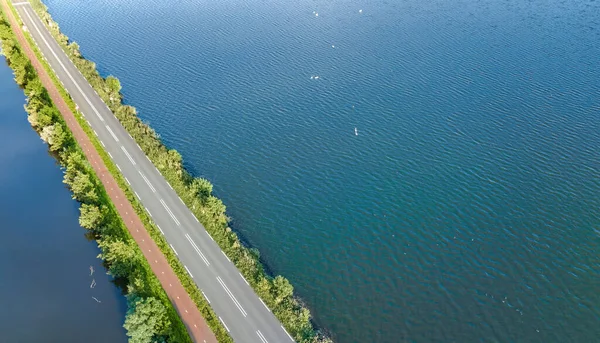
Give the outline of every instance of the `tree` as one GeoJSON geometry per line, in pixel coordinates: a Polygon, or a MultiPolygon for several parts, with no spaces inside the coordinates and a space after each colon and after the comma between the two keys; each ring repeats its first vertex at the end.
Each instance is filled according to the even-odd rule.
{"type": "Polygon", "coordinates": [[[274,278],[273,283],[273,287],[272,291],[274,296],[275,303],[279,304],[288,298],[292,296],[293,292],[293,287],[287,279],[279,275],[274,278]]]}
{"type": "Polygon", "coordinates": [[[189,187],[193,195],[197,197],[204,203],[211,194],[213,189],[213,185],[207,180],[203,178],[194,178],[189,187]]]}
{"type": "Polygon", "coordinates": [[[53,135],[54,127],[53,125],[48,125],[50,126],[45,126],[40,133],[40,138],[45,142],[49,144],[52,136],[53,135]]]}
{"type": "Polygon", "coordinates": [[[98,199],[98,195],[96,194],[94,185],[91,180],[89,175],[80,171],[77,171],[72,183],[70,184],[73,194],[73,198],[83,203],[95,203],[98,199]]]}
{"type": "Polygon", "coordinates": [[[170,325],[165,306],[157,299],[153,297],[142,298],[135,294],[129,294],[127,297],[129,310],[128,309],[123,327],[127,330],[127,334],[130,338],[128,343],[148,343],[164,341],[160,336],[165,334],[170,325]]]}
{"type": "Polygon", "coordinates": [[[52,124],[56,115],[58,115],[56,111],[57,111],[53,106],[49,106],[41,104],[36,101],[32,100],[27,104],[26,109],[29,113],[28,120],[30,124],[39,129],[42,129],[52,124]]]}
{"type": "Polygon", "coordinates": [[[270,302],[269,300],[271,297],[271,292],[270,294],[271,289],[271,285],[268,279],[264,277],[260,277],[257,284],[256,290],[259,295],[268,302],[270,302]]]}
{"type": "MultiPolygon", "coordinates": [[[[27,105],[24,107],[30,116],[38,113],[42,108],[49,107],[48,105],[51,101],[46,90],[42,85],[38,78],[36,78],[28,83],[26,87],[26,91],[28,96],[27,101],[27,105]]],[[[48,125],[52,122],[49,122],[42,126],[48,125]]],[[[39,124],[34,124],[35,126],[39,126],[39,124]]],[[[52,117],[50,115],[50,120],[52,117]]],[[[28,119],[31,121],[31,118],[28,119]]]]}
{"type": "Polygon", "coordinates": [[[109,97],[110,103],[116,102],[120,103],[121,99],[120,93],[121,89],[121,85],[119,80],[115,77],[111,75],[106,78],[105,83],[105,89],[109,97]]]}
{"type": "Polygon", "coordinates": [[[182,161],[182,157],[178,151],[171,149],[165,154],[160,154],[160,163],[163,164],[161,169],[166,169],[170,170],[175,171],[178,177],[182,177],[183,173],[182,161]]]}
{"type": "Polygon", "coordinates": [[[64,183],[71,185],[74,181],[75,177],[80,170],[86,170],[87,166],[85,158],[81,152],[77,151],[70,152],[66,152],[62,157],[65,162],[64,163],[66,167],[64,183]]]}
{"type": "Polygon", "coordinates": [[[80,213],[79,222],[81,226],[87,229],[94,229],[98,228],[101,223],[102,219],[102,211],[98,206],[86,204],[82,204],[80,207],[80,213]]]}
{"type": "Polygon", "coordinates": [[[35,98],[39,98],[41,100],[48,100],[45,97],[46,92],[39,78],[34,78],[36,79],[32,80],[28,83],[26,88],[26,92],[28,96],[28,103],[31,99],[35,98]]]}
{"type": "Polygon", "coordinates": [[[77,58],[80,58],[81,56],[80,49],[79,45],[75,42],[72,42],[72,43],[68,45],[69,53],[77,58]]]}
{"type": "Polygon", "coordinates": [[[50,147],[51,152],[52,151],[57,151],[61,149],[65,144],[68,138],[67,132],[64,130],[63,125],[59,123],[55,123],[53,126],[54,128],[48,142],[50,147]]]}
{"type": "Polygon", "coordinates": [[[21,86],[25,86],[29,80],[33,79],[33,68],[31,64],[23,54],[16,48],[13,50],[13,54],[10,58],[10,62],[15,74],[15,81],[21,86]]]}
{"type": "MultiPolygon", "coordinates": [[[[2,46],[3,54],[8,58],[9,58],[14,54],[14,50],[17,49],[16,45],[16,41],[2,32],[2,34],[0,37],[1,40],[2,38],[2,46]]],[[[5,27],[5,26],[1,27],[4,31],[5,27]]]]}
{"type": "Polygon", "coordinates": [[[54,106],[50,105],[44,105],[39,111],[39,119],[41,127],[49,125],[58,118],[59,118],[60,115],[58,111],[54,106]]]}
{"type": "Polygon", "coordinates": [[[211,195],[206,199],[205,206],[206,211],[210,214],[215,223],[218,223],[223,225],[227,225],[228,219],[225,214],[226,210],[226,207],[221,200],[211,195]]]}
{"type": "Polygon", "coordinates": [[[136,110],[134,107],[127,105],[121,105],[123,106],[119,106],[115,112],[115,115],[121,120],[125,120],[129,118],[132,118],[136,116],[136,110]]]}
{"type": "Polygon", "coordinates": [[[133,274],[129,275],[127,289],[129,293],[135,293],[141,295],[152,294],[151,286],[150,286],[148,281],[146,281],[146,276],[143,270],[138,269],[133,274]]]}
{"type": "Polygon", "coordinates": [[[115,277],[128,277],[141,262],[141,257],[139,251],[126,242],[117,239],[111,240],[106,239],[99,241],[99,245],[103,252],[98,256],[109,263],[109,274],[115,277]]]}

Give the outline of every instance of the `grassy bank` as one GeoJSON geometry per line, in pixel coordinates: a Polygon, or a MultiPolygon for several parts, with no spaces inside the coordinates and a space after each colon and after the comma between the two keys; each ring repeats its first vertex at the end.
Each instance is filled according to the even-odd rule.
{"type": "MultiPolygon", "coordinates": [[[[83,58],[76,42],[69,42],[67,36],[60,32],[58,24],[53,21],[44,4],[39,0],[30,0],[33,7],[49,30],[73,62],[154,164],[227,255],[235,264],[263,300],[295,339],[300,342],[325,342],[330,341],[312,327],[309,311],[293,295],[293,286],[282,276],[270,277],[259,260],[258,250],[246,248],[228,225],[229,220],[226,214],[224,204],[212,194],[212,185],[208,180],[191,176],[183,167],[181,155],[176,151],[165,147],[154,130],[140,120],[134,107],[122,103],[121,87],[119,80],[111,76],[103,79],[97,71],[94,63],[83,58]]],[[[167,255],[173,255],[162,237],[148,220],[148,224],[159,245],[167,255]]],[[[193,283],[181,268],[179,275],[186,288],[193,294],[199,293],[193,283]]],[[[199,306],[205,306],[205,300],[200,296],[199,306]]],[[[169,256],[169,261],[176,260],[175,256],[169,256]]],[[[173,261],[173,264],[181,266],[178,262],[173,261]]],[[[122,186],[128,187],[121,182],[122,186]]]]}
{"type": "Polygon", "coordinates": [[[64,169],[64,182],[70,188],[73,198],[81,203],[79,222],[97,241],[102,252],[99,256],[106,262],[109,274],[118,279],[123,284],[127,299],[128,307],[124,325],[131,342],[138,343],[167,341],[172,342],[191,342],[184,326],[164,291],[138,247],[130,235],[96,175],[92,169],[59,112],[52,102],[30,62],[21,49],[3,13],[0,19],[0,38],[2,42],[2,50],[9,65],[14,71],[15,81],[23,88],[27,98],[26,109],[30,123],[48,145],[50,150],[64,169]]]}

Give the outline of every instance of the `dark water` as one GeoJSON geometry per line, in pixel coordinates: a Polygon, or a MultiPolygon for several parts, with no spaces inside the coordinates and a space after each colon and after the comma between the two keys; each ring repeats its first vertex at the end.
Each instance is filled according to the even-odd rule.
{"type": "Polygon", "coordinates": [[[85,230],[78,225],[78,204],[70,198],[70,192],[62,185],[62,173],[55,161],[47,152],[47,148],[29,124],[23,106],[25,100],[23,92],[13,80],[12,72],[0,55],[0,152],[0,341],[8,343],[69,342],[126,342],[125,331],[122,327],[125,311],[124,298],[110,280],[96,255],[100,252],[95,243],[87,241],[84,236],[85,230]],[[96,280],[96,287],[90,288],[92,280],[96,280]],[[90,265],[96,270],[90,277],[90,265]],[[92,297],[96,297],[101,303],[96,302],[92,297]]]}
{"type": "Polygon", "coordinates": [[[315,315],[317,323],[330,330],[338,342],[593,342],[600,338],[600,156],[600,2],[587,0],[385,1],[235,1],[47,0],[51,11],[67,35],[79,42],[85,55],[95,61],[103,74],[114,74],[122,80],[127,101],[158,131],[168,145],[179,150],[193,172],[211,179],[227,206],[235,227],[261,254],[272,270],[289,278],[315,315]]]}

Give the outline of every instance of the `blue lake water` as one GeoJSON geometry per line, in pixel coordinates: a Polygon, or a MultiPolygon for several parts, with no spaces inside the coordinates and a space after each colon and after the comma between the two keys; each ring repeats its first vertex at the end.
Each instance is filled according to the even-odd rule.
{"type": "Polygon", "coordinates": [[[79,43],[85,56],[96,62],[102,74],[120,77],[127,102],[137,107],[141,117],[157,130],[167,145],[180,151],[191,172],[214,181],[216,194],[225,201],[234,229],[259,250],[269,268],[289,278],[321,327],[327,328],[337,342],[593,342],[600,336],[600,257],[600,2],[587,0],[373,1],[340,0],[328,1],[79,0],[47,0],[48,7],[66,34],[79,43]]]}
{"type": "Polygon", "coordinates": [[[14,343],[62,342],[69,343],[88,342],[92,343],[127,342],[123,325],[126,308],[125,299],[111,281],[97,256],[100,252],[96,244],[84,238],[85,230],[78,225],[78,206],[62,182],[63,174],[53,157],[47,153],[47,147],[31,127],[24,109],[25,96],[14,81],[12,71],[6,64],[4,57],[0,57],[0,173],[0,341],[14,343]],[[91,276],[90,265],[95,270],[91,276]],[[95,287],[90,287],[95,280],[95,287]]]}

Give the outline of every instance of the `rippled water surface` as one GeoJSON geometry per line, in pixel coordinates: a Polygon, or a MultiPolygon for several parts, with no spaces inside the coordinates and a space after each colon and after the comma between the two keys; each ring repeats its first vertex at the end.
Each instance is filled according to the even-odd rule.
{"type": "Polygon", "coordinates": [[[47,147],[29,124],[23,106],[25,99],[23,92],[14,81],[12,71],[6,64],[4,58],[0,57],[0,170],[0,343],[21,343],[57,342],[66,343],[119,343],[127,341],[123,324],[125,312],[125,299],[111,281],[97,256],[99,250],[94,242],[86,241],[85,230],[78,225],[78,206],[62,182],[63,175],[54,158],[47,153],[47,147]],[[90,275],[90,266],[94,267],[94,274],[90,275]],[[97,285],[90,289],[93,280],[97,285]]]}
{"type": "Polygon", "coordinates": [[[600,209],[600,117],[600,1],[513,0],[269,1],[47,0],[51,12],[68,35],[79,42],[85,55],[96,62],[101,72],[121,78],[126,98],[160,134],[168,145],[181,151],[189,169],[214,181],[217,194],[225,200],[235,228],[253,246],[258,247],[270,269],[289,278],[320,324],[339,342],[593,342],[600,338],[600,209]]]}

